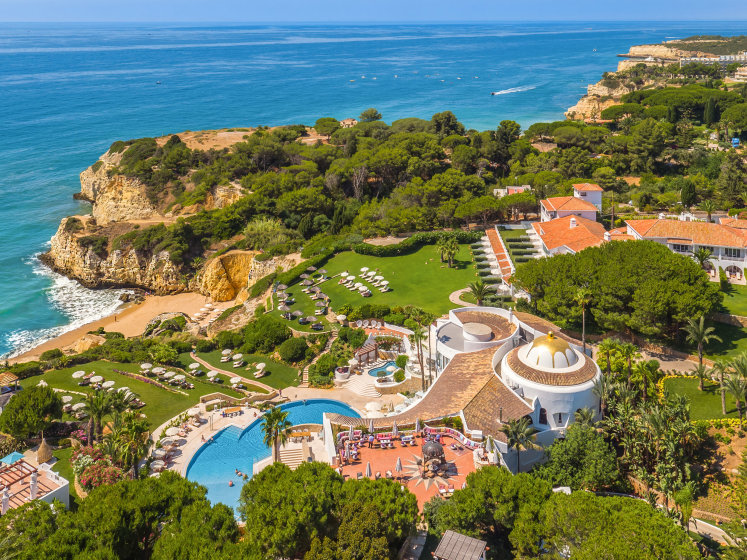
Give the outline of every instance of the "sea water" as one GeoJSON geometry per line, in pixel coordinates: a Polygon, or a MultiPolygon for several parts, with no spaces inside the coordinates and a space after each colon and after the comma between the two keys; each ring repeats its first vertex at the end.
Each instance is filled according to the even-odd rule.
{"type": "Polygon", "coordinates": [[[0,287],[0,354],[16,353],[84,323],[112,313],[118,304],[118,290],[91,291],[44,268],[34,256],[44,250],[63,216],[91,211],[89,206],[71,199],[79,187],[78,175],[116,140],[211,128],[302,123],[311,124],[320,116],[355,117],[365,108],[376,107],[387,122],[404,117],[430,118],[433,113],[451,109],[466,126],[481,129],[495,128],[502,119],[513,119],[525,126],[537,121],[560,119],[602,72],[616,69],[618,53],[627,52],[628,46],[698,33],[736,34],[745,31],[741,23],[596,23],[346,26],[219,26],[80,24],[0,24],[0,287]]]}

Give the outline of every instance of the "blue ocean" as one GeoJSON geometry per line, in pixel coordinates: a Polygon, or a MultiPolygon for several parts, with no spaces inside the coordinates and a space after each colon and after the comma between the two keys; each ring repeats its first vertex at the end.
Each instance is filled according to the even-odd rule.
{"type": "Polygon", "coordinates": [[[407,116],[428,118],[437,111],[452,110],[469,128],[492,129],[503,119],[513,119],[525,126],[537,121],[560,119],[602,72],[616,69],[618,53],[626,53],[629,46],[699,33],[744,33],[744,23],[638,23],[557,23],[352,26],[215,26],[88,24],[0,24],[0,286],[0,354],[18,353],[52,337],[115,311],[119,293],[113,290],[91,291],[44,268],[37,260],[64,215],[87,212],[88,206],[71,198],[79,189],[78,173],[97,159],[114,140],[221,127],[313,123],[319,116],[350,117],[375,106],[387,122],[407,116]]]}

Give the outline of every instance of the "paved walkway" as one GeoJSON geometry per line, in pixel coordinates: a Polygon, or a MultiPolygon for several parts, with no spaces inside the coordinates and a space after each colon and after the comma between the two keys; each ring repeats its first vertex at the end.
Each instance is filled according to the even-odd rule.
{"type": "Polygon", "coordinates": [[[210,370],[216,371],[230,377],[240,377],[244,383],[261,387],[271,393],[277,390],[276,389],[253,378],[248,378],[241,375],[235,371],[231,371],[225,370],[215,367],[199,357],[192,351],[190,355],[192,359],[206,367],[210,370]]]}
{"type": "Polygon", "coordinates": [[[469,288],[462,288],[464,289],[457,290],[453,292],[449,295],[449,301],[461,307],[476,307],[476,304],[463,301],[460,297],[463,294],[469,292],[469,288]]]}

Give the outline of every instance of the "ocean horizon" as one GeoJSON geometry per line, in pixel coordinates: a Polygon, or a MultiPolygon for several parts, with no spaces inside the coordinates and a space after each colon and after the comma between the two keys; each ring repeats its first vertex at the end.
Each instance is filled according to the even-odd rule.
{"type": "Polygon", "coordinates": [[[0,23],[0,106],[6,133],[0,136],[0,244],[0,278],[5,292],[0,304],[0,355],[15,355],[64,332],[116,311],[121,290],[90,290],[47,269],[38,259],[64,216],[90,212],[90,205],[71,198],[80,188],[78,176],[116,140],[161,135],[190,130],[266,125],[311,124],[320,116],[354,117],[367,107],[377,107],[386,122],[405,117],[429,118],[436,112],[451,110],[468,128],[493,129],[504,119],[515,120],[525,127],[534,122],[558,120],[605,71],[616,70],[619,55],[635,44],[650,43],[702,33],[738,34],[744,31],[744,22],[573,22],[335,25],[242,24],[0,23]]]}

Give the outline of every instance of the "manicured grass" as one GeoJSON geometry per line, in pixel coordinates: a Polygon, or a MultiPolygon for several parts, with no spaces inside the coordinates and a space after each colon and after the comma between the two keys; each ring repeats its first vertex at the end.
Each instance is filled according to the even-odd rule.
{"type": "MultiPolygon", "coordinates": [[[[21,386],[28,387],[36,385],[43,379],[47,382],[50,387],[73,392],[83,393],[93,390],[88,387],[77,386],[78,381],[70,376],[74,371],[81,370],[88,372],[94,371],[105,379],[115,381],[115,388],[127,386],[145,402],[146,406],[139,410],[147,416],[148,423],[151,428],[155,428],[167,420],[199,402],[199,397],[203,395],[218,391],[231,396],[243,396],[230,388],[215,385],[196,379],[190,381],[194,383],[195,388],[191,390],[182,390],[189,394],[173,393],[159,387],[116,373],[114,369],[136,373],[140,372],[137,364],[121,364],[102,361],[97,361],[82,365],[48,372],[40,376],[34,376],[21,381],[21,386]]],[[[73,394],[75,401],[83,398],[73,394]]]]}
{"type": "MultiPolygon", "coordinates": [[[[743,352],[747,351],[747,328],[729,325],[717,322],[712,322],[709,324],[715,328],[715,334],[721,338],[722,342],[712,342],[707,345],[705,349],[705,355],[711,359],[718,359],[731,358],[743,352]]],[[[692,353],[697,353],[694,348],[688,347],[683,349],[692,353]]]]}
{"type": "Polygon", "coordinates": [[[722,304],[723,312],[732,314],[734,315],[747,316],[747,286],[737,285],[731,285],[723,292],[724,296],[722,304]]]}
{"type": "MultiPolygon", "coordinates": [[[[311,300],[311,294],[304,293],[302,290],[303,287],[299,282],[287,288],[286,293],[294,299],[295,303],[289,306],[294,311],[299,310],[304,312],[303,317],[315,316],[317,322],[321,321],[325,326],[325,330],[329,330],[325,316],[316,316],[314,311],[318,308],[315,305],[316,301],[311,300]]],[[[284,322],[290,327],[297,331],[310,332],[315,332],[311,328],[311,323],[304,324],[300,324],[296,317],[292,320],[288,320],[283,317],[284,313],[278,310],[278,307],[283,304],[273,294],[273,310],[269,314],[284,322]]],[[[320,285],[323,291],[328,287],[329,281],[320,285]]]]}
{"type": "MultiPolygon", "coordinates": [[[[229,387],[228,391],[232,394],[236,393],[230,388],[229,379],[234,376],[228,376],[221,374],[216,378],[222,379],[222,383],[216,383],[210,380],[204,375],[198,378],[199,382],[213,388],[213,391],[221,390],[221,387],[229,387]]],[[[179,362],[184,371],[189,371],[188,366],[195,361],[189,353],[183,353],[179,355],[179,362]]],[[[266,393],[269,392],[262,387],[248,383],[244,383],[246,390],[258,393],[266,393]]],[[[232,363],[224,364],[224,366],[228,365],[228,368],[222,368],[228,371],[233,370],[232,363]]],[[[244,372],[237,370],[237,374],[245,378],[244,372]]],[[[201,370],[205,372],[205,367],[201,365],[201,370]]]]}
{"type": "Polygon", "coordinates": [[[70,459],[72,455],[73,451],[72,447],[66,447],[53,451],[53,455],[57,460],[53,465],[52,470],[69,481],[69,490],[72,509],[73,502],[77,502],[79,499],[75,490],[74,483],[74,476],[70,459]]]}
{"type": "Polygon", "coordinates": [[[691,416],[692,420],[704,420],[728,417],[733,418],[739,418],[734,399],[727,391],[726,396],[726,416],[722,415],[719,385],[705,380],[703,391],[699,391],[697,378],[682,377],[663,380],[665,389],[672,394],[683,395],[687,397],[690,402],[691,416]]]}
{"type": "Polygon", "coordinates": [[[523,255],[516,255],[508,242],[510,241],[517,240],[522,237],[527,236],[527,230],[523,229],[500,229],[499,233],[505,244],[511,258],[515,265],[518,264],[515,259],[519,256],[531,257],[538,252],[534,248],[526,250],[532,250],[533,254],[523,255]]]}
{"type": "MultiPolygon", "coordinates": [[[[378,269],[380,275],[390,282],[390,292],[382,293],[374,286],[371,297],[365,298],[358,293],[338,284],[339,278],[334,278],[320,285],[324,293],[330,296],[332,308],[337,309],[346,303],[357,307],[363,303],[382,304],[393,306],[415,305],[435,314],[443,314],[455,306],[448,299],[449,294],[466,286],[478,278],[468,245],[460,245],[454,268],[448,268],[445,263],[441,263],[439,253],[434,245],[426,245],[415,252],[407,255],[388,257],[377,257],[357,254],[353,252],[340,253],[328,261],[324,266],[330,277],[345,271],[359,277],[361,268],[378,269]]],[[[289,290],[293,293],[300,291],[294,284],[289,290]]]]}
{"type": "MultiPolygon", "coordinates": [[[[265,371],[270,373],[257,380],[257,381],[278,389],[282,389],[291,386],[295,386],[299,384],[298,369],[283,363],[261,355],[253,354],[246,354],[242,357],[248,364],[242,368],[236,368],[237,374],[251,379],[252,373],[257,369],[251,366],[262,361],[266,364],[265,371]]],[[[220,363],[221,351],[217,350],[213,352],[198,354],[200,358],[209,363],[216,368],[228,371],[234,371],[231,362],[225,363],[220,363]]],[[[258,388],[259,393],[267,391],[258,388]]]]}

